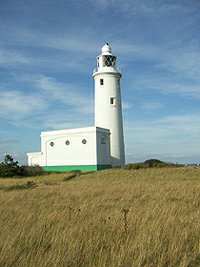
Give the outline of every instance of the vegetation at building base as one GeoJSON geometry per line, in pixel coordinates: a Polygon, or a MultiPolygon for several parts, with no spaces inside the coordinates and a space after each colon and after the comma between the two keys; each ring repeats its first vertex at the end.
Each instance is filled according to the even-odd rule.
{"type": "Polygon", "coordinates": [[[200,169],[191,167],[184,168],[153,168],[136,170],[112,169],[79,175],[72,179],[66,180],[72,173],[59,173],[33,177],[30,186],[26,186],[30,178],[10,179],[0,179],[0,230],[0,266],[25,267],[48,267],[81,266],[85,267],[102,266],[107,266],[111,267],[122,266],[130,267],[134,266],[141,267],[157,266],[162,267],[196,267],[200,265],[200,222],[199,218],[200,202],[200,169]]]}
{"type": "Polygon", "coordinates": [[[4,160],[1,164],[0,162],[0,177],[10,177],[21,174],[20,168],[18,164],[18,161],[14,161],[14,160],[10,155],[6,155],[4,158],[4,160]]]}
{"type": "Polygon", "coordinates": [[[46,174],[49,172],[46,172],[42,169],[43,168],[37,165],[33,166],[31,166],[24,165],[20,167],[21,172],[21,176],[31,176],[44,175],[46,173],[46,174]]]}
{"type": "Polygon", "coordinates": [[[183,167],[184,165],[167,162],[164,162],[160,160],[156,159],[150,159],[140,163],[131,163],[124,166],[123,168],[127,170],[135,170],[151,168],[164,168],[179,167],[183,167]]]}
{"type": "Polygon", "coordinates": [[[44,174],[44,173],[43,169],[39,166],[19,166],[18,161],[14,161],[13,157],[9,155],[4,156],[4,160],[1,164],[0,162],[0,177],[4,177],[6,178],[10,177],[23,176],[32,176],[44,174]]]}
{"type": "MultiPolygon", "coordinates": [[[[43,175],[49,173],[46,171],[44,171],[42,167],[38,166],[26,166],[28,165],[19,166],[18,161],[14,161],[13,157],[9,155],[5,155],[4,160],[0,165],[0,177],[4,177],[6,178],[10,177],[23,176],[21,177],[30,176],[43,175]]],[[[150,168],[156,168],[175,167],[180,167],[184,165],[164,162],[156,159],[149,159],[142,163],[130,163],[120,168],[122,168],[126,170],[134,170],[150,168]]],[[[67,176],[66,180],[68,180],[75,177],[79,174],[84,174],[80,171],[78,170],[76,171],[72,171],[71,177],[70,178],[67,176]]],[[[116,167],[119,168],[121,167],[116,167]]]]}

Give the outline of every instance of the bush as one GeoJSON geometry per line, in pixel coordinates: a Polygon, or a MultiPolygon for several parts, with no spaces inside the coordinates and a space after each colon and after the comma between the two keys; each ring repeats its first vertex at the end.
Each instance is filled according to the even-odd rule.
{"type": "Polygon", "coordinates": [[[21,175],[20,165],[19,167],[18,162],[19,161],[14,161],[14,160],[10,155],[6,155],[4,159],[4,162],[0,163],[0,177],[11,177],[21,175]]]}
{"type": "Polygon", "coordinates": [[[147,160],[142,163],[131,163],[124,166],[123,168],[127,170],[135,170],[151,168],[158,168],[175,167],[180,167],[184,165],[177,164],[166,162],[161,161],[161,160],[154,159],[150,159],[148,160],[147,160]]]}
{"type": "Polygon", "coordinates": [[[132,163],[134,164],[131,163],[126,165],[123,167],[123,168],[127,170],[137,170],[147,168],[146,164],[145,166],[144,163],[132,163]]]}
{"type": "Polygon", "coordinates": [[[167,163],[157,159],[150,159],[143,162],[145,163],[142,163],[149,167],[151,168],[152,167],[163,166],[169,164],[167,163]]]}
{"type": "Polygon", "coordinates": [[[21,166],[21,168],[18,164],[18,161],[14,161],[14,160],[11,155],[6,155],[3,162],[1,163],[0,164],[0,177],[4,177],[23,176],[32,176],[41,175],[45,173],[46,173],[42,168],[42,167],[35,165],[37,166],[21,166]]]}
{"type": "Polygon", "coordinates": [[[29,166],[25,165],[20,167],[22,177],[23,176],[29,176],[44,175],[42,174],[47,173],[42,169],[43,168],[37,165],[33,166],[29,166]]]}

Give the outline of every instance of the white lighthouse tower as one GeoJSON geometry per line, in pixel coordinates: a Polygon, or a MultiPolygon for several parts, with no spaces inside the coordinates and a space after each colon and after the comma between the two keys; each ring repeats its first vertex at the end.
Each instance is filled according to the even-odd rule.
{"type": "Polygon", "coordinates": [[[111,53],[111,49],[108,43],[105,44],[102,48],[102,54],[97,57],[97,68],[93,73],[95,97],[95,125],[91,127],[78,128],[74,129],[66,129],[41,132],[41,151],[28,153],[28,165],[40,165],[45,171],[50,171],[91,170],[100,170],[117,166],[121,166],[125,164],[123,128],[120,85],[121,74],[116,67],[116,57],[111,53]]]}
{"type": "Polygon", "coordinates": [[[121,166],[125,164],[124,140],[123,133],[122,107],[121,102],[120,81],[122,74],[117,70],[116,65],[116,57],[111,53],[111,49],[108,43],[105,43],[102,49],[102,53],[97,58],[97,69],[94,70],[93,76],[94,80],[95,102],[95,126],[111,130],[110,131],[110,148],[111,166],[121,166]]]}

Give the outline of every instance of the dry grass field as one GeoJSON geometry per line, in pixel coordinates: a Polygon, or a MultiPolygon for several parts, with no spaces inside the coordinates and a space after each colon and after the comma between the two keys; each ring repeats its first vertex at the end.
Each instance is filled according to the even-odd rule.
{"type": "Polygon", "coordinates": [[[62,181],[72,173],[51,174],[47,176],[40,176],[31,178],[15,179],[0,179],[0,267],[91,267],[95,266],[104,267],[126,267],[133,266],[138,267],[142,266],[147,267],[191,267],[200,266],[200,168],[166,168],[164,169],[148,169],[131,171],[119,169],[113,169],[80,175],[70,180],[62,181]]]}

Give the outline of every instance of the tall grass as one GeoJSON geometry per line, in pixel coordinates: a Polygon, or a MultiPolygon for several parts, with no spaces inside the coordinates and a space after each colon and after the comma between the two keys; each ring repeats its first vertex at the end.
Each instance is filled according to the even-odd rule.
{"type": "Polygon", "coordinates": [[[73,179],[66,181],[66,174],[52,174],[45,176],[31,178],[36,186],[19,189],[21,185],[27,184],[30,180],[26,178],[16,180],[6,179],[0,179],[0,267],[51,267],[97,266],[124,267],[135,266],[190,267],[199,266],[200,260],[200,169],[190,168],[171,169],[149,169],[130,171],[118,169],[109,170],[77,176],[73,179]],[[14,186],[14,190],[6,190],[14,186]]]}

